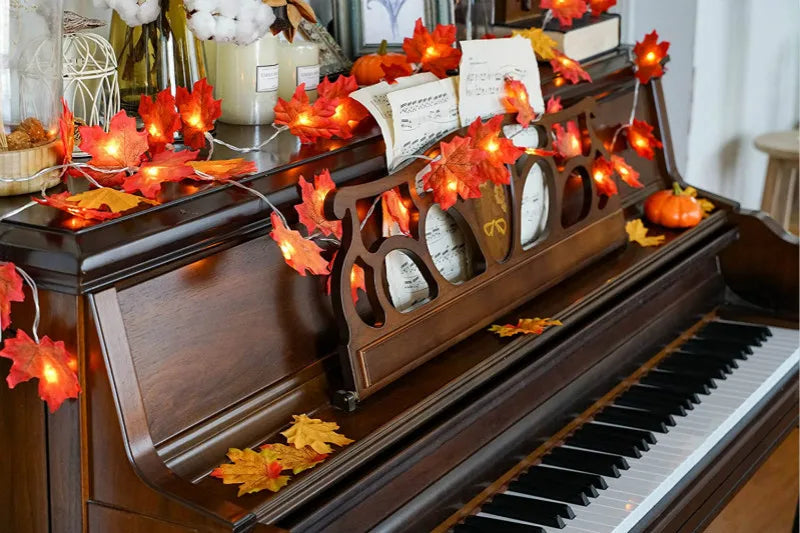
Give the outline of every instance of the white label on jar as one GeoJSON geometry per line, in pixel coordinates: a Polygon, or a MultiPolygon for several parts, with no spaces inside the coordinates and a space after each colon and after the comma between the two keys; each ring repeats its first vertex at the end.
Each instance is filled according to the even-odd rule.
{"type": "Polygon", "coordinates": [[[300,66],[296,67],[297,77],[297,87],[301,84],[305,83],[305,91],[316,89],[319,83],[320,73],[320,64],[316,65],[300,66]]]}
{"type": "Polygon", "coordinates": [[[279,69],[278,64],[271,65],[257,66],[256,88],[256,92],[260,93],[265,92],[274,92],[278,90],[279,78],[279,69]]]}

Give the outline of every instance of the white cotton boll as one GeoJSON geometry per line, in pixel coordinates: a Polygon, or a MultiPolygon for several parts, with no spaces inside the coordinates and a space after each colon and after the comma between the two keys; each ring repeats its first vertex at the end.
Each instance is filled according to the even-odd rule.
{"type": "Polygon", "coordinates": [[[138,6],[135,2],[133,4],[128,1],[122,0],[112,0],[111,5],[119,15],[128,26],[138,26],[137,16],[138,6]]]}
{"type": "Polygon", "coordinates": [[[156,20],[160,12],[159,0],[147,0],[139,6],[137,17],[139,24],[146,24],[155,20],[156,20]]]}
{"type": "Polygon", "coordinates": [[[185,8],[190,12],[195,10],[200,11],[207,11],[210,15],[218,11],[221,4],[235,4],[235,1],[228,0],[221,2],[218,0],[185,0],[184,3],[185,8]]]}
{"type": "Polygon", "coordinates": [[[225,17],[217,16],[216,21],[215,40],[222,42],[227,42],[235,40],[236,30],[236,25],[233,19],[225,17]]]}
{"type": "Polygon", "coordinates": [[[201,40],[208,40],[215,37],[216,25],[215,17],[209,12],[197,11],[188,18],[188,27],[197,38],[201,40]]]}
{"type": "Polygon", "coordinates": [[[218,14],[224,17],[232,19],[236,18],[239,10],[238,2],[232,1],[223,1],[218,3],[217,10],[218,14]]]}
{"type": "Polygon", "coordinates": [[[110,4],[109,0],[93,0],[93,3],[94,7],[99,8],[109,8],[113,7],[110,4]]]}

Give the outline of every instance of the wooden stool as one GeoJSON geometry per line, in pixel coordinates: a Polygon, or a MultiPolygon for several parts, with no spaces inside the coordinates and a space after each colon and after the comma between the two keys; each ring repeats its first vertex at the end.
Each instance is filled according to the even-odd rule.
{"type": "Polygon", "coordinates": [[[762,199],[761,209],[771,216],[787,230],[798,206],[798,161],[800,157],[800,138],[797,130],[764,134],[755,139],[755,147],[768,154],[769,159],[762,199]]]}

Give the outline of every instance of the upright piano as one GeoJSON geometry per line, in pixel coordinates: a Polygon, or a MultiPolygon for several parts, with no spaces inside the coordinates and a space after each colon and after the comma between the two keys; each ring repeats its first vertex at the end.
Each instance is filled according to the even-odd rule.
{"type": "MultiPolygon", "coordinates": [[[[64,342],[78,358],[82,393],[51,415],[37,396],[35,382],[0,389],[0,530],[17,533],[359,532],[363,531],[520,532],[702,531],[798,421],[798,241],[764,215],[702,190],[717,208],[697,226],[686,231],[650,230],[667,237],[664,245],[646,248],[627,241],[625,221],[641,217],[644,198],[681,180],[676,169],[661,84],[657,80],[641,88],[635,115],[653,125],[664,146],[651,162],[624,148],[623,155],[641,174],[643,189],[620,186],[620,195],[599,200],[585,168],[593,150],[603,150],[633,104],[634,78],[626,49],[619,49],[585,65],[595,82],[570,86],[543,69],[544,97],[561,96],[565,109],[537,126],[540,146],[548,142],[547,124],[574,118],[587,134],[587,153],[564,171],[543,160],[538,173],[541,226],[531,229],[525,180],[536,174],[537,156],[523,156],[496,202],[459,203],[447,213],[461,233],[470,272],[456,283],[438,269],[428,233],[430,200],[415,190],[415,178],[426,162],[417,160],[390,174],[386,171],[382,140],[374,129],[352,140],[301,146],[287,134],[254,157],[262,173],[242,181],[268,196],[294,225],[298,178],[329,169],[339,188],[325,207],[345,224],[342,252],[337,256],[329,296],[322,279],[293,272],[270,237],[269,209],[256,197],[236,187],[177,184],[165,191],[160,205],[92,226],[41,205],[0,222],[0,259],[21,265],[38,282],[44,313],[39,331],[64,342]],[[209,476],[229,450],[274,442],[296,413],[336,422],[354,442],[277,491],[237,496],[236,487],[209,476]],[[428,284],[427,298],[401,310],[387,293],[384,260],[399,244],[358,223],[369,198],[396,185],[418,210],[413,244],[407,256],[428,284]],[[564,323],[537,336],[497,337],[487,327],[533,317],[553,317],[564,323]],[[348,273],[356,262],[367,269],[368,296],[357,306],[348,295],[348,273]]],[[[218,126],[217,135],[234,144],[251,145],[270,130],[218,126]]],[[[14,313],[20,327],[33,317],[28,303],[14,313]]],[[[28,199],[3,199],[5,212],[28,199]]],[[[0,375],[6,375],[10,362],[0,358],[0,375]]]]}

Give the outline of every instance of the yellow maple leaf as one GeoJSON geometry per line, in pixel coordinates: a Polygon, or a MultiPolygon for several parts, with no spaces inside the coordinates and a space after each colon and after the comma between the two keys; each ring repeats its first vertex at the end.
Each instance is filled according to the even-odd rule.
{"type": "Polygon", "coordinates": [[[210,473],[212,477],[221,478],[224,484],[240,484],[238,496],[265,490],[276,492],[288,483],[290,478],[280,474],[285,468],[276,458],[275,453],[270,450],[264,450],[257,452],[251,449],[240,450],[235,448],[230,448],[227,455],[232,463],[221,465],[210,473]]]}
{"type": "Polygon", "coordinates": [[[322,462],[327,458],[327,454],[322,454],[317,452],[309,446],[300,449],[282,444],[281,443],[263,445],[261,450],[268,450],[274,455],[275,459],[283,466],[284,470],[292,470],[295,475],[322,462]]]}
{"type": "Polygon", "coordinates": [[[698,198],[697,195],[698,195],[697,191],[694,187],[690,186],[683,190],[682,194],[688,196],[696,198],[701,207],[703,211],[703,218],[709,216],[709,213],[715,209],[715,205],[709,200],[704,198],[698,198]]]}
{"type": "Polygon", "coordinates": [[[142,202],[156,205],[157,202],[138,196],[113,189],[105,187],[92,190],[68,197],[67,201],[76,203],[78,207],[90,209],[100,209],[104,204],[113,213],[117,213],[129,210],[137,206],[142,202]]]}
{"type": "Polygon", "coordinates": [[[561,321],[548,318],[534,318],[532,319],[520,319],[516,325],[511,324],[501,325],[492,325],[489,329],[489,331],[496,333],[501,337],[506,337],[518,334],[533,334],[538,335],[544,332],[546,328],[553,326],[563,326],[561,321]]]}
{"type": "Polygon", "coordinates": [[[636,242],[644,247],[657,246],[663,243],[665,237],[664,235],[647,237],[648,230],[644,225],[641,219],[636,219],[628,222],[625,227],[630,242],[636,242]]]}
{"type": "Polygon", "coordinates": [[[534,51],[539,58],[543,60],[549,60],[555,57],[553,50],[557,45],[555,41],[545,34],[542,29],[533,27],[525,30],[515,30],[512,32],[512,36],[520,36],[529,40],[534,51]]]}
{"type": "Polygon", "coordinates": [[[290,428],[282,433],[287,439],[287,442],[296,448],[301,449],[309,446],[318,453],[323,454],[333,453],[333,449],[327,443],[343,446],[351,443],[355,441],[335,432],[339,428],[338,424],[331,422],[324,422],[319,419],[312,419],[303,413],[302,415],[293,415],[294,423],[290,428]]]}

